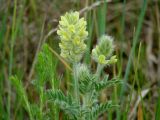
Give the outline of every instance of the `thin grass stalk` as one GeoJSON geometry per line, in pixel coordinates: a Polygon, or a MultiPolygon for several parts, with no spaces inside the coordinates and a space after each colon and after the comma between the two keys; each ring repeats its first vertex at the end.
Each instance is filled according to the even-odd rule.
{"type": "MultiPolygon", "coordinates": [[[[136,78],[134,78],[136,82],[136,83],[138,86],[138,94],[140,97],[142,105],[142,109],[143,113],[145,113],[144,109],[144,105],[143,98],[141,93],[141,89],[138,77],[138,68],[141,54],[141,41],[140,44],[138,52],[138,60],[137,65],[135,69],[135,76],[134,77],[136,78]]],[[[146,114],[143,114],[145,118],[146,118],[145,115],[146,114]]]]}
{"type": "MultiPolygon", "coordinates": [[[[8,31],[6,24],[7,17],[8,15],[4,15],[4,17],[2,17],[2,26],[0,30],[0,51],[2,51],[2,58],[0,58],[1,64],[0,62],[1,68],[0,72],[3,73],[5,68],[5,61],[4,63],[5,59],[5,49],[4,44],[5,38],[8,34],[7,35],[8,31]]],[[[4,76],[2,73],[0,76],[0,92],[1,90],[0,95],[0,113],[3,113],[1,114],[5,113],[4,109],[3,108],[3,97],[4,89],[3,84],[4,80],[4,76]]],[[[0,115],[0,119],[2,119],[3,115],[0,115]]],[[[8,14],[8,8],[6,13],[7,14],[8,14]]]]}
{"type": "MultiPolygon", "coordinates": [[[[129,58],[127,65],[126,72],[125,70],[124,83],[126,83],[127,83],[127,82],[129,75],[132,62],[133,57],[135,53],[136,46],[138,42],[141,31],[142,26],[145,14],[145,13],[147,6],[147,0],[144,0],[143,7],[142,5],[140,16],[138,21],[137,28],[135,35],[133,39],[133,45],[130,53],[129,58]]],[[[121,95],[120,93],[121,97],[121,101],[122,100],[124,92],[126,87],[125,84],[123,84],[123,86],[121,90],[121,95]]]]}
{"type": "Polygon", "coordinates": [[[91,59],[90,56],[90,51],[92,42],[92,38],[94,25],[93,16],[92,11],[89,11],[87,14],[87,18],[86,16],[87,22],[87,27],[88,35],[87,44],[87,48],[84,59],[85,63],[89,65],[91,59]]]}
{"type": "Polygon", "coordinates": [[[98,30],[98,37],[100,37],[105,34],[106,28],[106,21],[107,7],[107,1],[103,1],[105,2],[100,6],[98,7],[97,14],[98,30]]]}
{"type": "MultiPolygon", "coordinates": [[[[129,59],[127,65],[127,66],[124,77],[124,84],[122,86],[120,93],[120,101],[122,102],[124,98],[124,93],[126,88],[125,83],[127,83],[127,82],[129,75],[130,71],[133,57],[135,53],[136,46],[138,42],[142,27],[142,26],[144,19],[145,13],[147,6],[147,0],[144,0],[143,5],[141,9],[141,12],[138,20],[137,29],[134,36],[133,41],[133,45],[131,49],[130,56],[129,54],[129,59]]],[[[119,120],[121,116],[121,114],[120,110],[117,115],[118,117],[119,120]]]]}
{"type": "MultiPolygon", "coordinates": [[[[17,12],[16,14],[17,6],[17,0],[15,0],[14,3],[13,19],[12,25],[12,29],[11,42],[11,47],[10,45],[11,49],[9,57],[9,78],[12,74],[12,70],[13,62],[13,52],[15,41],[15,34],[16,20],[16,16],[17,12]]],[[[7,104],[8,102],[7,108],[8,120],[10,120],[11,114],[11,110],[10,112],[11,108],[11,102],[10,104],[11,100],[11,85],[9,79],[8,81],[8,95],[7,104]]]]}
{"type": "Polygon", "coordinates": [[[124,118],[128,119],[127,118],[127,116],[125,116],[126,115],[130,114],[129,113],[129,110],[131,109],[129,109],[131,105],[132,97],[134,92],[134,88],[136,81],[137,78],[138,80],[137,75],[137,73],[138,65],[140,57],[141,45],[141,41],[140,43],[138,53],[138,59],[136,63],[135,64],[135,74],[132,86],[131,93],[130,98],[129,96],[129,101],[126,108],[126,112],[125,113],[124,118]]]}

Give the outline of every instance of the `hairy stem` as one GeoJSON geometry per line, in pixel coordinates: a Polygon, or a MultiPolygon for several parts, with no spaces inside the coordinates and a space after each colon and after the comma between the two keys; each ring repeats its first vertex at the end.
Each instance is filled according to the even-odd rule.
{"type": "Polygon", "coordinates": [[[104,67],[104,66],[98,63],[97,70],[96,71],[96,75],[95,73],[96,77],[96,81],[98,81],[99,77],[100,79],[101,72],[104,67]]]}
{"type": "Polygon", "coordinates": [[[79,86],[77,72],[78,72],[77,69],[77,65],[78,64],[74,63],[73,67],[73,71],[74,85],[74,95],[76,99],[77,103],[80,103],[79,88],[79,86]]]}

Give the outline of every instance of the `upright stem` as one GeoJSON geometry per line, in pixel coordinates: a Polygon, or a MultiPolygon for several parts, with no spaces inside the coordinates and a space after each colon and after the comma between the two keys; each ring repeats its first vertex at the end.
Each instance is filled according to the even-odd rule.
{"type": "MultiPolygon", "coordinates": [[[[59,108],[55,103],[53,106],[54,116],[54,120],[59,120],[59,108]]],[[[52,81],[51,79],[52,83],[52,89],[55,90],[57,89],[56,85],[57,85],[55,81],[55,77],[53,75],[52,77],[52,81]]]]}
{"type": "MultiPolygon", "coordinates": [[[[15,29],[16,25],[16,14],[17,4],[17,0],[15,0],[14,3],[14,8],[13,17],[12,28],[11,43],[11,48],[9,58],[9,78],[12,74],[13,60],[13,54],[14,50],[15,38],[16,34],[15,36],[16,32],[15,34],[16,29],[15,31],[16,27],[15,29]]],[[[6,119],[10,120],[11,118],[11,87],[10,80],[8,80],[8,99],[7,103],[8,101],[7,107],[7,111],[8,115],[7,116],[8,118],[6,119]]]]}
{"type": "Polygon", "coordinates": [[[97,81],[101,74],[101,72],[104,66],[98,63],[97,69],[96,72],[96,81],[97,81]]]}
{"type": "Polygon", "coordinates": [[[44,119],[43,118],[43,98],[44,96],[43,91],[43,87],[40,87],[40,120],[44,119]]]}
{"type": "Polygon", "coordinates": [[[77,72],[78,72],[77,69],[77,64],[75,63],[74,62],[73,69],[74,83],[74,95],[78,104],[80,103],[79,89],[79,86],[77,72]]]}

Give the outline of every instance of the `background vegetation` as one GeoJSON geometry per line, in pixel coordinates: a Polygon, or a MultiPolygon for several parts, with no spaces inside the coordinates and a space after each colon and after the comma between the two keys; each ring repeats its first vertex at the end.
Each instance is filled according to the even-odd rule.
{"type": "MultiPolygon", "coordinates": [[[[55,79],[59,80],[63,83],[61,87],[64,91],[67,89],[67,83],[70,79],[70,72],[64,61],[59,58],[59,46],[58,48],[59,39],[56,33],[58,22],[61,16],[67,11],[79,11],[82,17],[83,15],[87,21],[87,29],[89,33],[87,44],[88,51],[87,51],[83,60],[86,64],[91,65],[94,72],[95,63],[90,60],[89,54],[101,35],[106,33],[114,37],[115,53],[118,57],[118,62],[114,67],[108,66],[103,72],[109,73],[111,77],[117,76],[125,82],[122,86],[115,87],[108,89],[102,93],[102,100],[109,99],[119,104],[121,108],[107,112],[103,115],[103,119],[110,119],[108,120],[117,119],[117,120],[124,119],[128,119],[149,120],[153,119],[160,120],[160,0],[107,0],[107,2],[99,0],[21,0],[0,0],[0,120],[7,120],[11,119],[16,120],[28,119],[28,111],[38,115],[37,108],[40,99],[39,94],[36,90],[34,80],[36,79],[35,72],[35,68],[38,54],[44,43],[48,43],[53,54],[53,65],[51,73],[55,79]],[[13,75],[17,75],[20,83],[16,83],[13,78],[9,78],[13,75]],[[17,85],[22,84],[22,87],[17,85]],[[16,89],[20,90],[18,93],[16,89]]],[[[45,85],[46,89],[51,85],[45,85]]]]}

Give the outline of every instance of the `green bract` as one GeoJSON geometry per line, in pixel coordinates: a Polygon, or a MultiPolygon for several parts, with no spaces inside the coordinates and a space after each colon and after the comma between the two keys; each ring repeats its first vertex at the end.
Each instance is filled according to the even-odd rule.
{"type": "Polygon", "coordinates": [[[111,57],[113,59],[107,60],[105,59],[109,57],[110,57],[112,53],[113,51],[113,38],[109,36],[105,35],[103,35],[100,39],[99,43],[96,46],[92,51],[92,56],[95,61],[101,64],[112,64],[116,62],[117,61],[116,56],[111,57]]]}
{"type": "Polygon", "coordinates": [[[84,41],[87,37],[88,36],[88,32],[86,30],[86,20],[85,22],[84,18],[79,18],[79,13],[77,12],[72,12],[68,13],[68,12],[63,16],[62,16],[60,21],[59,24],[59,31],[58,29],[57,33],[60,37],[61,41],[61,43],[59,43],[59,45],[61,49],[61,56],[63,57],[70,62],[75,63],[75,62],[79,62],[82,57],[83,54],[86,48],[84,41]]]}

